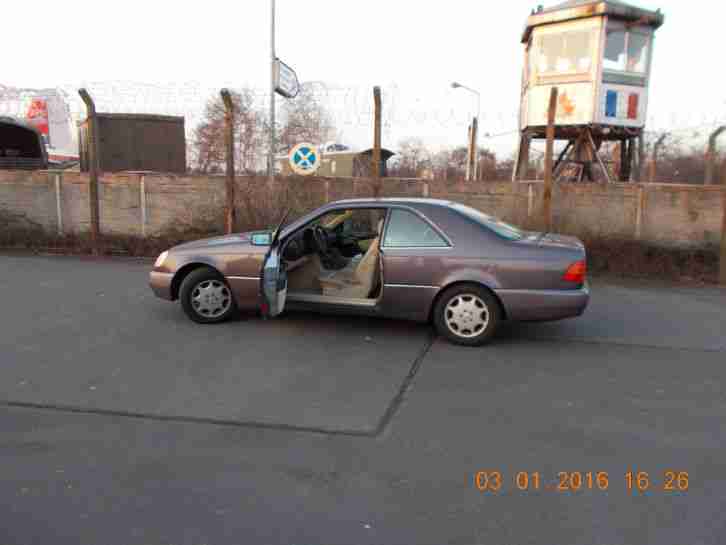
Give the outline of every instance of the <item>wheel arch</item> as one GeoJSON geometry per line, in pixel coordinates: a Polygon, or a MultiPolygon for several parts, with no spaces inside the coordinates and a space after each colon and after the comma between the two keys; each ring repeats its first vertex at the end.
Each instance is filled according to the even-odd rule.
{"type": "Polygon", "coordinates": [[[214,265],[206,262],[198,261],[193,261],[195,262],[188,263],[179,268],[172,278],[171,291],[172,300],[175,301],[179,299],[179,291],[182,283],[187,276],[194,271],[199,269],[206,268],[211,269],[218,273],[222,278],[223,276],[219,269],[214,265]]]}
{"type": "Polygon", "coordinates": [[[486,283],[480,280],[457,280],[449,283],[439,289],[430,306],[428,314],[428,321],[432,323],[435,310],[438,303],[446,291],[455,287],[465,285],[475,285],[488,291],[493,297],[498,304],[501,312],[502,320],[508,320],[507,312],[500,297],[499,297],[494,289],[486,283]]]}

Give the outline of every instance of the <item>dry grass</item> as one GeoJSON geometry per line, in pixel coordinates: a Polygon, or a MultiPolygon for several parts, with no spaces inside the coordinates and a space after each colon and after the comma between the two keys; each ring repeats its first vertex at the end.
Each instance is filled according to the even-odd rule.
{"type": "Polygon", "coordinates": [[[588,253],[589,268],[595,274],[603,274],[634,278],[648,278],[675,281],[696,281],[706,283],[718,283],[719,265],[719,255],[717,249],[694,249],[664,248],[637,241],[603,238],[585,237],[588,253]]]}

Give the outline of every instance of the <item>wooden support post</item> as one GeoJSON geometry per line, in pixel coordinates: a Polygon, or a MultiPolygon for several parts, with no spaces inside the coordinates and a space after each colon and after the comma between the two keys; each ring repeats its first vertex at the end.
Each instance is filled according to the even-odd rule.
{"type": "Polygon", "coordinates": [[[721,126],[710,135],[706,155],[706,170],[704,183],[707,185],[711,185],[715,183],[716,151],[716,143],[719,136],[726,130],[726,126],[721,126]]]}
{"type": "Polygon", "coordinates": [[[628,182],[630,175],[629,152],[629,140],[623,139],[619,144],[619,158],[620,156],[619,163],[618,180],[622,182],[628,182]]]}
{"type": "Polygon", "coordinates": [[[621,180],[627,182],[632,180],[633,167],[634,153],[633,155],[634,145],[634,140],[630,138],[623,141],[623,145],[625,149],[624,160],[622,167],[622,173],[621,180]]]}
{"type": "Polygon", "coordinates": [[[722,181],[724,185],[722,191],[722,209],[723,213],[722,222],[722,230],[720,254],[720,284],[726,287],[726,176],[722,181]]]}
{"type": "Polygon", "coordinates": [[[613,170],[616,178],[619,180],[621,180],[623,164],[624,163],[623,158],[624,147],[623,140],[615,143],[614,149],[612,151],[613,170]]]}
{"type": "Polygon", "coordinates": [[[528,195],[527,200],[528,204],[527,213],[527,219],[531,218],[534,211],[534,206],[535,198],[533,186],[530,182],[528,185],[528,195]]]}
{"type": "Polygon", "coordinates": [[[557,180],[559,172],[564,163],[569,157],[573,148],[574,142],[573,140],[569,140],[568,143],[559,156],[553,167],[553,179],[557,180]]]}
{"type": "Polygon", "coordinates": [[[372,158],[372,176],[375,181],[374,186],[374,198],[380,198],[381,194],[381,158],[382,124],[382,108],[381,91],[380,87],[375,86],[373,90],[374,94],[374,142],[372,158]]]}
{"type": "Polygon", "coordinates": [[[554,86],[551,90],[548,111],[548,121],[546,133],[546,144],[544,173],[543,222],[545,231],[552,231],[552,196],[553,174],[553,160],[555,129],[555,123],[557,108],[558,88],[554,86]]]}
{"type": "MultiPolygon", "coordinates": [[[[607,167],[600,156],[599,151],[600,146],[598,144],[595,140],[589,127],[586,131],[589,138],[589,142],[591,147],[591,154],[597,161],[605,177],[606,183],[612,183],[611,177],[607,167]]],[[[591,180],[593,179],[591,171],[589,171],[591,180]]]]}
{"type": "Polygon", "coordinates": [[[228,89],[222,89],[220,93],[225,107],[225,144],[226,166],[226,184],[225,227],[226,234],[230,234],[234,232],[236,224],[235,185],[234,128],[234,105],[230,93],[228,89]]]}
{"type": "Polygon", "coordinates": [[[531,136],[525,133],[521,133],[519,146],[512,174],[512,182],[517,182],[525,179],[528,172],[529,166],[531,142],[531,136]]]}
{"type": "Polygon", "coordinates": [[[82,88],[78,91],[81,98],[85,104],[87,109],[87,130],[88,152],[89,178],[89,205],[92,249],[94,254],[98,255],[100,251],[99,247],[100,225],[98,180],[99,162],[98,131],[98,127],[95,104],[87,90],[82,88]]]}
{"type": "Polygon", "coordinates": [[[636,157],[637,166],[635,172],[634,181],[639,182],[643,181],[644,172],[645,152],[644,137],[642,133],[637,136],[637,150],[636,157]]]}

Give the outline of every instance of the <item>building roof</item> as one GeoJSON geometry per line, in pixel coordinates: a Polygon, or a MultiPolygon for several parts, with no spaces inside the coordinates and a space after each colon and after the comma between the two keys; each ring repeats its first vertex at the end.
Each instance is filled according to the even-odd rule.
{"type": "Polygon", "coordinates": [[[522,39],[522,43],[527,43],[533,29],[538,26],[598,16],[608,16],[615,19],[634,22],[658,28],[664,23],[664,16],[659,10],[653,11],[640,8],[619,0],[567,0],[567,1],[533,13],[528,17],[522,39]]]}

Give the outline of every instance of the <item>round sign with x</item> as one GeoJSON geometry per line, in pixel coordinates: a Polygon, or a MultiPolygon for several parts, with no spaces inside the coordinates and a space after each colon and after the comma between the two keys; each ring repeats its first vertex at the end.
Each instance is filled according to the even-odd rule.
{"type": "Polygon", "coordinates": [[[301,143],[292,148],[289,155],[290,166],[295,173],[301,175],[312,175],[318,170],[321,164],[321,159],[319,151],[315,145],[305,143],[301,143]]]}

